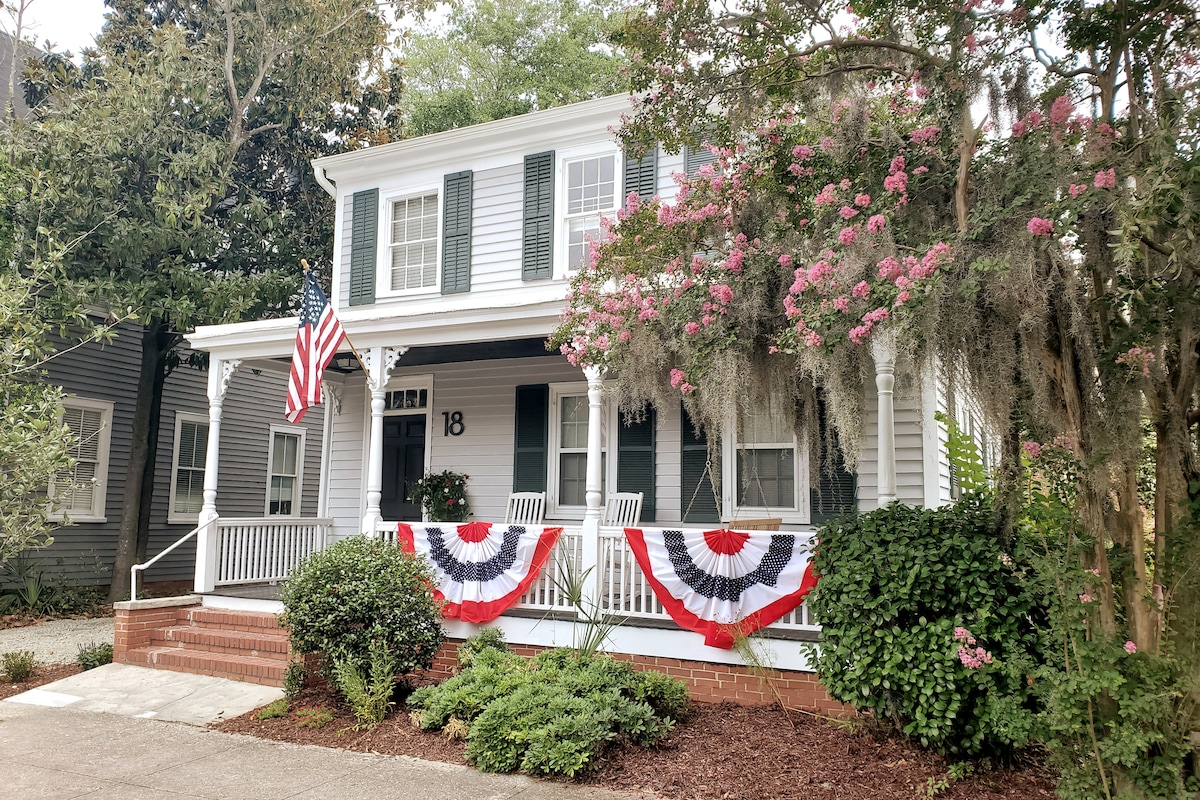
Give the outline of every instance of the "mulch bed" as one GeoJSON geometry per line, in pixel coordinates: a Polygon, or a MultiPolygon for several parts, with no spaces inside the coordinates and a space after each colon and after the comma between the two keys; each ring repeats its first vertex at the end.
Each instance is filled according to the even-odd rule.
{"type": "MultiPolygon", "coordinates": [[[[929,784],[946,778],[947,761],[892,736],[869,730],[865,722],[842,722],[794,713],[790,717],[775,707],[745,707],[732,704],[695,703],[692,715],[659,748],[612,747],[601,759],[598,770],[580,782],[666,800],[856,800],[927,797],[929,784]]],[[[307,688],[294,699],[287,717],[258,721],[254,712],[216,724],[216,729],[283,741],[465,764],[464,743],[411,727],[407,709],[401,704],[384,723],[369,731],[353,731],[354,717],[324,684],[307,688]],[[322,728],[299,728],[294,710],[315,707],[330,709],[334,719],[322,728]]],[[[957,800],[1028,800],[1054,797],[1052,776],[1032,757],[1020,766],[982,770],[937,792],[937,796],[957,800]]]]}
{"type": "Polygon", "coordinates": [[[18,683],[12,683],[0,678],[0,700],[16,695],[37,687],[77,674],[83,670],[78,664],[70,663],[71,664],[40,665],[36,668],[34,673],[28,680],[18,683]]]}

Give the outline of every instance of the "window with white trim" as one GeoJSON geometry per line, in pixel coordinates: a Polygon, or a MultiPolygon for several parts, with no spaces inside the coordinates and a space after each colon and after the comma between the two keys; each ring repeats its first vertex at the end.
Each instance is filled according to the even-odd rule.
{"type": "Polygon", "coordinates": [[[305,431],[272,426],[268,461],[269,465],[266,512],[268,516],[294,516],[300,513],[305,437],[305,431]]]}
{"type": "MultiPolygon", "coordinates": [[[[586,485],[587,445],[589,430],[589,402],[585,384],[552,384],[550,388],[550,431],[548,475],[548,510],[552,515],[567,510],[570,516],[586,508],[586,485]]],[[[615,465],[615,460],[608,459],[607,432],[615,429],[613,420],[609,420],[611,410],[606,402],[602,412],[602,436],[601,487],[602,497],[608,485],[615,485],[615,476],[608,475],[610,464],[615,465]]]]}
{"type": "Polygon", "coordinates": [[[70,454],[75,463],[71,469],[55,477],[51,491],[57,505],[54,518],[68,517],[75,522],[105,522],[107,479],[113,406],[111,402],[71,397],[64,400],[62,418],[75,438],[70,454]]]}
{"type": "Polygon", "coordinates": [[[206,416],[176,413],[173,455],[173,465],[168,514],[168,523],[183,523],[196,522],[203,503],[203,492],[209,424],[206,416]]]}
{"type": "Polygon", "coordinates": [[[388,244],[389,281],[385,289],[394,292],[436,288],[438,284],[439,197],[437,191],[421,195],[388,200],[390,215],[390,236],[388,244]]]}
{"type": "Polygon", "coordinates": [[[773,399],[768,409],[742,412],[737,427],[732,467],[735,491],[733,498],[735,509],[752,509],[775,512],[801,511],[804,506],[801,489],[807,490],[807,481],[803,479],[801,452],[794,429],[793,415],[789,411],[787,402],[773,399]]]}
{"type": "Polygon", "coordinates": [[[613,216],[616,210],[617,190],[617,163],[615,154],[607,154],[565,161],[565,209],[564,216],[567,270],[572,273],[587,264],[590,251],[590,243],[599,239],[601,232],[600,220],[602,216],[613,216]]]}

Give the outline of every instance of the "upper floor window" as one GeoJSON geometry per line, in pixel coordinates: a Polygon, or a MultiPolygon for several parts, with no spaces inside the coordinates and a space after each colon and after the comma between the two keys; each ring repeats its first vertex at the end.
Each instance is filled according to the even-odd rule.
{"type": "Polygon", "coordinates": [[[598,240],[601,231],[600,217],[616,212],[616,155],[602,155],[567,161],[565,167],[565,189],[566,193],[565,216],[567,252],[567,268],[571,271],[578,270],[588,262],[590,242],[598,240]]]}
{"type": "Polygon", "coordinates": [[[390,271],[386,291],[401,292],[419,289],[428,289],[437,287],[439,202],[438,193],[434,192],[425,195],[389,200],[391,216],[389,248],[390,271]]]}
{"type": "Polygon", "coordinates": [[[269,459],[267,510],[268,516],[290,516],[300,514],[302,472],[305,435],[303,430],[283,429],[272,426],[269,459]]]}
{"type": "Polygon", "coordinates": [[[209,426],[207,418],[197,415],[177,413],[176,418],[171,489],[168,511],[168,523],[188,523],[196,521],[203,504],[203,491],[209,426]]]}
{"type": "Polygon", "coordinates": [[[75,462],[73,469],[55,477],[52,493],[57,505],[55,517],[66,516],[77,522],[104,522],[108,466],[113,407],[112,403],[80,398],[69,398],[64,401],[62,420],[69,428],[75,439],[70,453],[75,462]]]}

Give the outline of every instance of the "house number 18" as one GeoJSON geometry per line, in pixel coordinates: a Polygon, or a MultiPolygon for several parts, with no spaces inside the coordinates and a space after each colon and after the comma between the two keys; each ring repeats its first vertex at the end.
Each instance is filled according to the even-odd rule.
{"type": "Polygon", "coordinates": [[[463,413],[459,411],[442,412],[444,420],[444,436],[459,436],[465,431],[465,425],[463,421],[463,413]]]}

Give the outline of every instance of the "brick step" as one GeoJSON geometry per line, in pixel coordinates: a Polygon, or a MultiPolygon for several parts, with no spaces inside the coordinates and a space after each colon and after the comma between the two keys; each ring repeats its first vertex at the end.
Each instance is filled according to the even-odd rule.
{"type": "Polygon", "coordinates": [[[150,646],[128,650],[125,663],[135,664],[181,672],[206,675],[277,687],[283,687],[286,664],[283,660],[242,655],[189,650],[176,647],[150,646]]]}
{"type": "Polygon", "coordinates": [[[288,660],[290,650],[287,637],[282,631],[276,630],[272,633],[254,633],[242,631],[182,625],[153,629],[150,636],[150,646],[250,656],[262,658],[288,660]]]}
{"type": "Polygon", "coordinates": [[[200,626],[213,629],[242,631],[254,633],[266,633],[282,630],[275,614],[263,612],[240,611],[194,606],[178,608],[177,620],[180,625],[200,626]]]}

